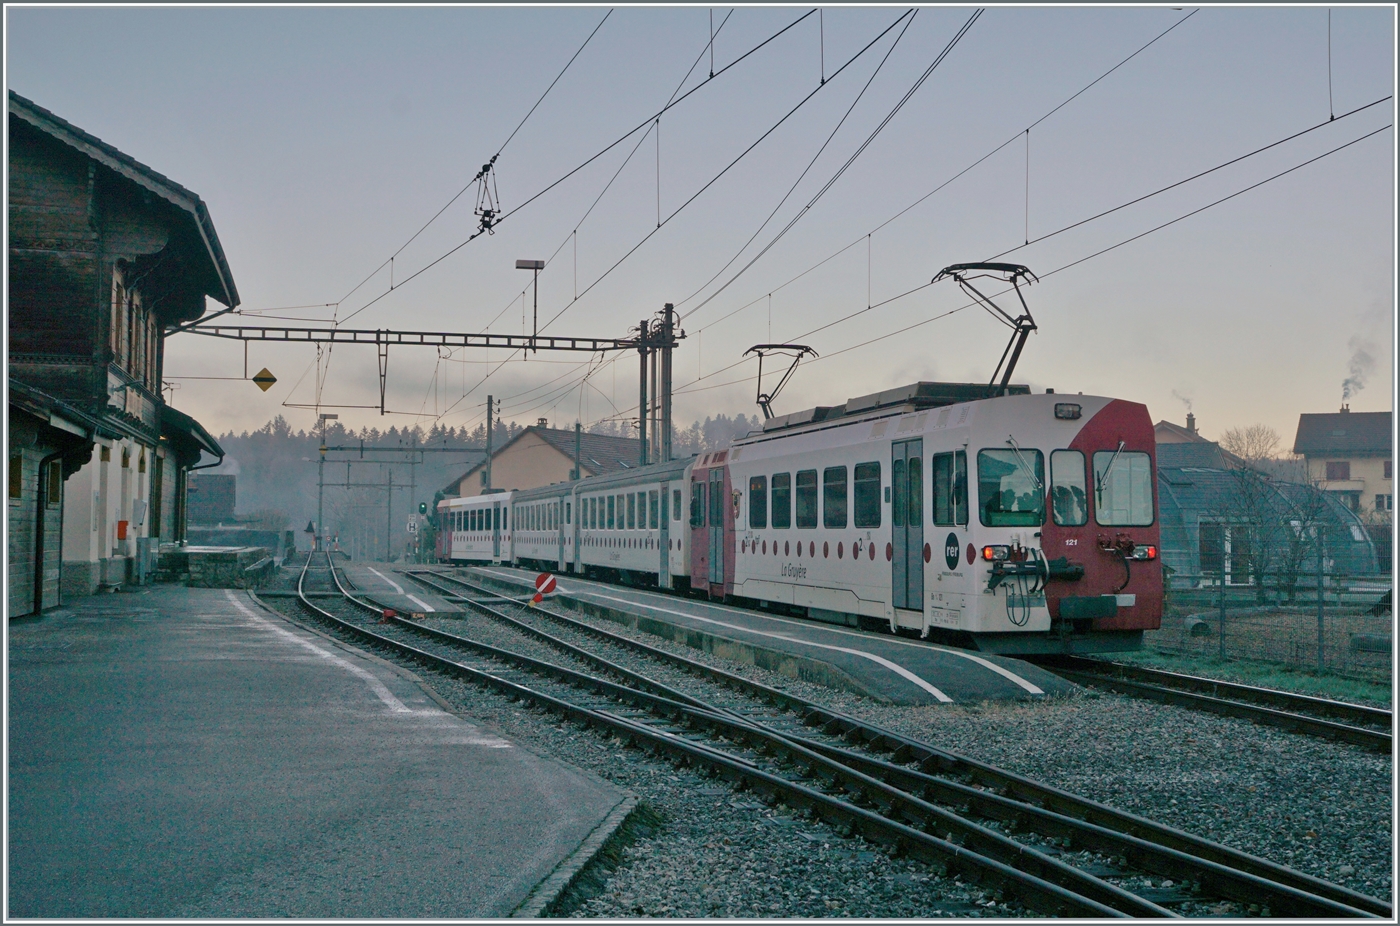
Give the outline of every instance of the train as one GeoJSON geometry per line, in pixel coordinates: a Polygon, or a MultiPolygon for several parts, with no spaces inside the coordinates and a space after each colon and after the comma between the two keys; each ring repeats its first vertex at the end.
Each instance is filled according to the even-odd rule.
{"type": "Polygon", "coordinates": [[[513,565],[695,595],[846,626],[882,630],[976,650],[1013,655],[1123,651],[1141,647],[1143,632],[1160,628],[1164,597],[1158,518],[1154,430],[1144,404],[1108,397],[1032,392],[1021,384],[990,390],[983,384],[924,382],[772,419],[723,451],[537,488],[446,499],[439,504],[438,560],[444,563],[513,565]]]}

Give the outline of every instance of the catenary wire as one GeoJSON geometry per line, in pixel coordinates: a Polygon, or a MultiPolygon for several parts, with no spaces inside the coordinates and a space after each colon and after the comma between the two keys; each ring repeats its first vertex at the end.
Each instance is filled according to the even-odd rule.
{"type": "MultiPolygon", "coordinates": [[[[775,293],[843,253],[889,225],[1021,137],[1024,130],[1018,130],[1015,134],[891,216],[838,250],[772,290],[775,293]]],[[[1195,10],[1184,16],[1089,83],[1044,114],[1030,126],[1037,125],[1160,40],[1198,12],[1195,10]]]]}
{"type": "MultiPolygon", "coordinates": [[[[810,10],[718,71],[714,75],[669,103],[659,111],[527,199],[519,205],[497,217],[493,227],[525,208],[563,183],[639,131],[645,128],[671,108],[678,105],[694,93],[785,33],[816,11],[810,10]]],[[[451,256],[488,231],[482,228],[426,265],[418,269],[395,286],[396,290],[451,256]]],[[[390,294],[393,290],[386,290],[346,316],[346,320],[364,311],[390,294]]]]}
{"type": "MultiPolygon", "coordinates": [[[[1203,212],[1321,160],[1392,128],[1388,124],[1248,186],[1154,227],[1039,275],[1042,280],[1096,258],[1203,212]]],[[[898,335],[973,307],[980,304],[974,301],[896,330],[824,355],[808,362],[813,363],[843,354],[898,335]]],[[[688,386],[738,366],[751,358],[728,365],[694,380],[688,386]]],[[[892,301],[923,289],[933,284],[924,284],[885,302],[892,301]]],[[[704,387],[705,389],[749,381],[752,376],[727,383],[704,387]]],[[[682,387],[676,394],[698,391],[682,387]]],[[[802,338],[813,332],[808,332],[795,337],[802,338]]]]}
{"type": "MultiPolygon", "coordinates": [[[[393,254],[341,298],[335,305],[342,303],[388,265],[430,226],[468,190],[475,184],[474,180],[462,188],[393,254]]],[[[502,153],[521,128],[582,52],[614,11],[610,9],[527,113],[496,153],[492,161],[502,153]]]]}

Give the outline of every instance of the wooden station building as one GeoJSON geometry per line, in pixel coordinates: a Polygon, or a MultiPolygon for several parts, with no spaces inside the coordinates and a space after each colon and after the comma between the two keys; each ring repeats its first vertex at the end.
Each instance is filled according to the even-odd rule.
{"type": "Polygon", "coordinates": [[[165,404],[161,390],[165,337],[176,327],[203,317],[208,297],[232,309],[240,300],[206,205],[195,193],[12,91],[8,95],[9,162],[8,401],[8,613],[13,616],[56,606],[63,596],[90,594],[102,587],[145,581],[154,569],[159,542],[182,540],[185,474],[204,457],[222,459],[220,446],[197,421],[165,404]]]}

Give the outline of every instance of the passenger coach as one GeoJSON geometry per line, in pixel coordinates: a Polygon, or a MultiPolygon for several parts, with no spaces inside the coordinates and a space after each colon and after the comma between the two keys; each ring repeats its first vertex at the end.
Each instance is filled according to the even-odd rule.
{"type": "Polygon", "coordinates": [[[1143,631],[1160,627],[1163,599],[1157,520],[1154,435],[1146,406],[1113,398],[1030,393],[1026,386],[1005,386],[1006,394],[988,399],[985,385],[922,383],[774,419],[722,452],[537,489],[447,501],[439,507],[461,523],[502,527],[454,529],[441,558],[465,562],[499,562],[687,591],[850,626],[864,626],[1003,653],[1112,651],[1140,646],[1143,631]]]}

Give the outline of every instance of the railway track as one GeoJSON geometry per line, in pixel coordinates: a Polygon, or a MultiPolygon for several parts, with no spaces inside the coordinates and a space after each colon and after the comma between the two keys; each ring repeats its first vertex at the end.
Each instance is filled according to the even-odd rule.
{"type": "Polygon", "coordinates": [[[1171,907],[1192,910],[1213,896],[1283,916],[1389,916],[1389,905],[1345,888],[905,738],[771,688],[544,609],[528,609],[490,589],[437,571],[409,571],[413,580],[585,663],[587,667],[643,688],[657,684],[539,628],[544,621],[681,669],[739,694],[707,692],[703,701],[666,687],[662,697],[706,713],[689,717],[690,724],[708,725],[730,740],[750,743],[782,763],[816,774],[840,793],[921,829],[948,833],[950,840],[1014,863],[1018,854],[1042,877],[1059,878],[1068,890],[1080,889],[1130,915],[1172,916],[1171,907]],[[1145,872],[1191,886],[1138,890],[1134,904],[1098,884],[1130,883],[1145,872]],[[1073,845],[1079,874],[1071,874],[1045,861],[1072,858],[1061,847],[1073,845]],[[726,728],[709,717],[724,714],[739,720],[741,726],[726,728]],[[510,617],[494,604],[503,604],[521,613],[510,617]],[[817,765],[812,755],[834,764],[817,765]]]}
{"type": "Polygon", "coordinates": [[[1359,746],[1391,755],[1393,715],[1389,710],[1125,664],[1070,656],[1036,658],[1036,663],[1069,680],[1143,698],[1242,719],[1359,746]]]}

